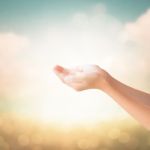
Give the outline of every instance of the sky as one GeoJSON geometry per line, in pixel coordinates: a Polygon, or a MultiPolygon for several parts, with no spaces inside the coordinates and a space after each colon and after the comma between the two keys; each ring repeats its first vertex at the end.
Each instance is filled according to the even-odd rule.
{"type": "Polygon", "coordinates": [[[1,31],[10,31],[12,30],[18,32],[24,32],[24,31],[29,34],[33,34],[29,31],[34,30],[38,30],[38,28],[42,25],[49,24],[53,24],[61,22],[64,22],[69,19],[74,13],[87,10],[91,7],[100,3],[105,5],[107,8],[108,13],[122,21],[125,22],[134,20],[148,9],[150,4],[149,0],[131,0],[133,1],[127,0],[126,1],[120,0],[121,1],[115,0],[75,0],[77,1],[69,0],[42,0],[44,1],[38,0],[32,0],[34,1],[27,0],[25,1],[21,0],[17,0],[9,1],[11,0],[7,0],[3,1],[0,1],[0,11],[1,9],[0,18],[0,22],[1,26],[0,27],[1,31]]]}
{"type": "Polygon", "coordinates": [[[53,73],[52,68],[57,64],[63,65],[69,67],[81,64],[97,64],[105,69],[118,79],[123,82],[129,85],[148,92],[150,88],[149,80],[150,74],[150,65],[149,61],[150,57],[149,46],[150,34],[150,0],[128,0],[124,1],[110,0],[82,0],[78,1],[68,0],[25,0],[6,0],[0,2],[0,91],[0,112],[14,112],[23,116],[27,116],[39,119],[43,121],[63,123],[68,124],[89,123],[94,123],[102,120],[128,116],[128,114],[122,109],[109,97],[100,91],[90,90],[78,93],[61,83],[53,73]]]}

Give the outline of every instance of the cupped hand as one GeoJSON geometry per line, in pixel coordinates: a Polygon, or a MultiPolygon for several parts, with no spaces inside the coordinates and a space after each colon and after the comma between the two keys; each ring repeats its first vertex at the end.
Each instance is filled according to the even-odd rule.
{"type": "Polygon", "coordinates": [[[72,68],[65,68],[61,66],[58,65],[54,67],[54,71],[58,77],[59,77],[61,81],[74,89],[78,91],[80,91],[88,89],[103,89],[103,86],[104,88],[106,82],[107,72],[100,68],[99,66],[95,65],[87,65],[79,66],[72,68]]]}

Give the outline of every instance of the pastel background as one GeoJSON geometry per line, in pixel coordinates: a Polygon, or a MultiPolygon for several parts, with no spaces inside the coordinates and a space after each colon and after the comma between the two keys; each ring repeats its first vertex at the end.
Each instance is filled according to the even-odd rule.
{"type": "Polygon", "coordinates": [[[149,132],[142,128],[141,125],[134,120],[108,96],[100,91],[96,90],[90,90],[78,93],[61,83],[52,71],[53,67],[58,64],[70,67],[81,64],[97,64],[102,67],[119,80],[129,85],[144,91],[150,92],[150,43],[150,0],[119,0],[53,0],[0,0],[0,149],[21,150],[80,150],[84,149],[93,150],[119,150],[125,147],[125,149],[148,150],[150,147],[150,139],[149,132]]]}

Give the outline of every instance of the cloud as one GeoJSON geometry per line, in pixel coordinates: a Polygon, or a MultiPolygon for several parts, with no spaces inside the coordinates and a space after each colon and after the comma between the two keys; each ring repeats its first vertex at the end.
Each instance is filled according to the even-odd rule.
{"type": "Polygon", "coordinates": [[[28,39],[26,37],[12,33],[0,33],[0,86],[0,96],[3,97],[11,95],[17,90],[18,90],[20,84],[22,80],[21,73],[22,68],[20,58],[19,60],[19,55],[21,54],[23,50],[29,43],[28,39]]]}
{"type": "Polygon", "coordinates": [[[11,57],[14,56],[22,49],[26,46],[28,45],[28,39],[22,36],[18,35],[14,33],[0,33],[0,57],[3,58],[3,57],[7,58],[11,56],[11,57]]]}
{"type": "MultiPolygon", "coordinates": [[[[106,59],[110,58],[115,55],[117,51],[119,51],[118,37],[122,28],[122,23],[114,17],[107,13],[106,8],[102,5],[98,5],[95,7],[91,7],[93,8],[86,12],[78,12],[74,14],[70,20],[65,25],[53,26],[49,27],[48,38],[47,36],[48,42],[48,46],[49,52],[53,52],[54,58],[58,57],[58,61],[65,64],[71,64],[76,65],[76,63],[96,63],[105,64],[106,59]]],[[[52,61],[54,62],[56,59],[52,61]]]]}
{"type": "Polygon", "coordinates": [[[124,51],[128,54],[129,58],[128,59],[127,58],[128,62],[129,69],[131,72],[135,77],[136,78],[132,77],[132,81],[134,81],[134,83],[139,83],[140,86],[144,88],[142,89],[149,89],[150,85],[148,81],[149,81],[150,72],[149,67],[150,69],[150,61],[149,63],[150,57],[150,43],[149,45],[150,37],[150,10],[148,10],[143,14],[134,22],[127,23],[124,27],[123,31],[122,32],[122,39],[124,43],[125,47],[129,50],[124,51]]]}
{"type": "Polygon", "coordinates": [[[149,29],[150,25],[150,9],[149,9],[134,22],[130,23],[127,23],[125,27],[125,33],[124,37],[126,41],[131,41],[136,43],[137,45],[145,50],[148,49],[150,49],[150,43],[149,45],[150,37],[150,27],[149,29]]]}

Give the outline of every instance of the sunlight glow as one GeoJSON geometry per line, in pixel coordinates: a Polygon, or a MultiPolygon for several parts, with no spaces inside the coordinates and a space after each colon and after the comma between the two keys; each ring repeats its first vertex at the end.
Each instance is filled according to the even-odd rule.
{"type": "MultiPolygon", "coordinates": [[[[120,44],[118,40],[120,36],[120,29],[122,28],[122,24],[117,20],[111,16],[108,15],[105,10],[100,7],[95,10],[92,9],[90,15],[88,11],[84,13],[77,12],[64,24],[59,23],[59,25],[41,26],[40,33],[30,38],[30,46],[26,50],[19,53],[20,60],[15,62],[16,57],[12,60],[15,64],[20,65],[18,70],[21,70],[23,85],[17,89],[14,98],[20,105],[16,106],[15,110],[38,119],[45,123],[54,122],[71,125],[76,124],[93,123],[119,116],[124,115],[124,114],[116,104],[110,98],[100,91],[90,90],[79,93],[63,84],[53,73],[53,67],[57,64],[67,67],[70,67],[82,64],[96,64],[104,68],[109,71],[114,72],[119,76],[119,71],[115,72],[113,68],[114,64],[118,71],[122,66],[115,60],[118,60],[118,53],[120,48],[120,44]],[[100,9],[101,14],[97,13],[97,9],[100,9]]],[[[16,56],[18,56],[17,52],[16,56]]]]}
{"type": "Polygon", "coordinates": [[[34,50],[33,52],[34,56],[33,65],[28,73],[29,81],[30,81],[27,85],[26,89],[28,89],[26,95],[30,96],[26,99],[32,98],[31,109],[27,111],[31,115],[45,123],[52,122],[60,123],[67,125],[84,124],[88,123],[89,124],[98,122],[102,120],[106,120],[119,116],[123,113],[117,113],[120,111],[119,107],[114,104],[107,95],[99,91],[90,90],[79,93],[70,88],[65,85],[57,78],[53,72],[53,68],[56,64],[60,64],[69,67],[75,66],[81,64],[81,65],[86,63],[91,64],[98,64],[106,68],[110,68],[112,64],[114,55],[111,51],[114,43],[113,35],[109,36],[103,31],[99,31],[99,36],[96,28],[90,27],[84,29],[74,22],[73,26],[72,24],[67,27],[51,27],[48,33],[43,32],[44,35],[37,37],[38,45],[39,46],[33,49],[36,49],[36,54],[34,50]],[[34,64],[35,61],[38,64],[34,64]],[[98,42],[103,41],[100,43],[98,42]]]}

